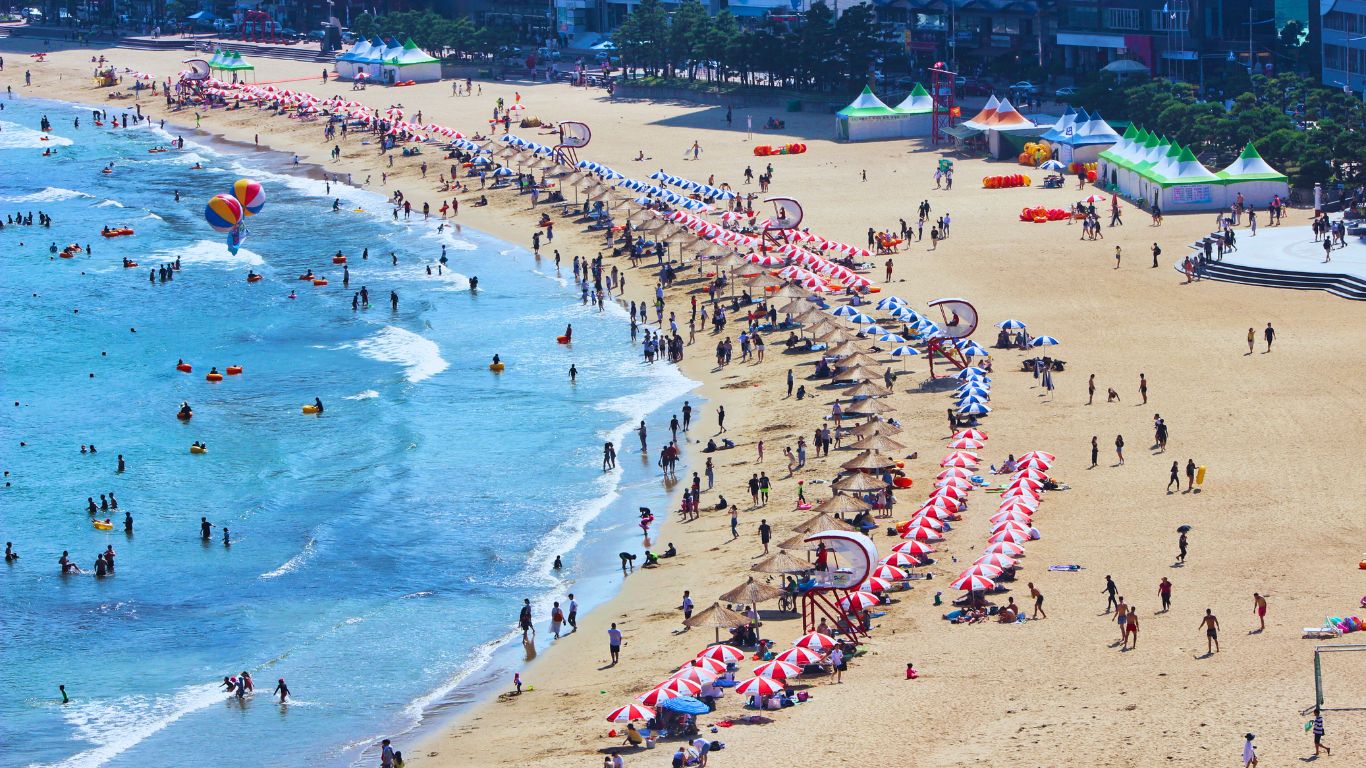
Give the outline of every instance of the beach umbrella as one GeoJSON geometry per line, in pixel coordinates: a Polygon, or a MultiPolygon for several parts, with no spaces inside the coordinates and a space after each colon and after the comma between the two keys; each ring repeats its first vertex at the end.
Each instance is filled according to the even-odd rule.
{"type": "MultiPolygon", "coordinates": [[[[917,567],[923,564],[919,559],[907,553],[899,552],[894,551],[882,559],[882,564],[895,567],[900,569],[917,567]]],[[[920,542],[910,542],[918,544],[920,542]]]]}
{"type": "Polygon", "coordinates": [[[698,659],[708,659],[726,664],[731,663],[731,661],[744,661],[744,652],[733,645],[722,645],[709,645],[702,649],[697,655],[698,659]]]}
{"type": "Polygon", "coordinates": [[[903,344],[907,341],[905,338],[897,334],[889,332],[885,332],[878,336],[878,340],[883,342],[899,344],[903,344]]]}
{"type": "Polygon", "coordinates": [[[738,695],[767,697],[781,693],[784,689],[783,683],[767,677],[755,677],[744,681],[736,686],[735,691],[738,695]]]}
{"type": "Polygon", "coordinates": [[[1030,342],[1030,346],[1036,347],[1049,346],[1054,346],[1060,344],[1060,341],[1053,337],[1049,336],[1039,336],[1033,338],[1030,342]]]}
{"type": "Polygon", "coordinates": [[[917,356],[921,354],[919,351],[912,347],[908,346],[899,346],[894,348],[890,354],[894,357],[902,357],[917,356]]]}
{"type": "Polygon", "coordinates": [[[1055,159],[1051,159],[1044,162],[1038,166],[1041,170],[1052,171],[1062,171],[1066,169],[1066,165],[1055,159]]]}
{"type": "Polygon", "coordinates": [[[960,380],[971,378],[979,378],[987,376],[987,371],[979,367],[972,366],[961,369],[952,376],[960,380]]]}
{"type": "Polygon", "coordinates": [[[642,695],[637,697],[637,700],[647,707],[657,707],[662,703],[667,700],[684,695],[676,691],[661,686],[653,689],[642,695]]]}
{"type": "Polygon", "coordinates": [[[810,632],[801,637],[793,643],[794,647],[803,648],[823,653],[831,650],[836,646],[836,641],[828,635],[817,632],[810,632]]]}
{"type": "Polygon", "coordinates": [[[882,385],[869,381],[865,381],[841,391],[841,397],[857,398],[880,397],[884,397],[892,394],[892,390],[882,385]]]}
{"type": "Polygon", "coordinates": [[[876,577],[868,577],[860,587],[862,591],[873,593],[877,593],[884,592],[890,589],[891,585],[889,581],[876,577]]]}
{"type": "Polygon", "coordinates": [[[906,540],[897,544],[892,547],[892,552],[916,556],[927,555],[936,552],[935,548],[927,542],[922,540],[906,540]]]}
{"type": "Polygon", "coordinates": [[[1107,198],[1102,195],[1094,195],[1094,194],[1085,198],[1080,202],[1087,203],[1099,203],[1106,202],[1107,198]]]}
{"type": "Polygon", "coordinates": [[[1021,544],[1030,541],[1030,536],[1027,532],[1023,532],[1016,529],[1005,529],[992,534],[987,541],[992,544],[1006,542],[1017,544],[1021,544]]]}
{"type": "Polygon", "coordinates": [[[1001,554],[1017,558],[1023,556],[1025,552],[1024,548],[1018,544],[1006,541],[990,543],[983,551],[989,554],[1001,554]]]}
{"type": "Polygon", "coordinates": [[[863,438],[852,444],[848,447],[859,450],[870,449],[887,453],[895,451],[902,451],[906,449],[905,445],[897,441],[879,434],[875,434],[870,436],[863,438]]]}
{"type": "Polygon", "coordinates": [[[767,557],[751,566],[752,571],[768,573],[787,574],[801,573],[813,570],[813,564],[795,557],[785,552],[780,551],[767,557]]]}
{"type": "Polygon", "coordinates": [[[1002,502],[998,508],[998,512],[1016,511],[1031,515],[1037,510],[1037,500],[1025,498],[1013,498],[1002,502]]]}
{"type": "Polygon", "coordinates": [[[876,319],[869,315],[861,313],[856,313],[847,317],[849,322],[860,325],[876,324],[876,319]]]}
{"type": "Polygon", "coordinates": [[[839,366],[848,367],[856,365],[876,365],[880,362],[872,355],[859,349],[855,344],[848,345],[853,349],[847,354],[837,355],[841,360],[839,366]]]}
{"type": "Polygon", "coordinates": [[[1009,319],[995,325],[996,327],[1008,330],[1022,330],[1027,327],[1024,322],[1014,319],[1009,319]]]}
{"type": "Polygon", "coordinates": [[[832,530],[841,531],[853,531],[857,529],[844,520],[832,516],[836,514],[851,514],[872,508],[857,497],[846,495],[837,495],[822,503],[818,508],[818,513],[794,528],[797,533],[814,533],[832,530]],[[847,502],[847,506],[840,507],[839,505],[847,502]],[[826,509],[827,502],[831,508],[826,509]]]}
{"type": "Polygon", "coordinates": [[[690,667],[696,667],[713,673],[717,675],[723,674],[727,669],[727,664],[712,658],[699,657],[692,659],[680,666],[676,671],[682,671],[690,667]]]}
{"type": "Polygon", "coordinates": [[[941,471],[936,477],[937,480],[943,480],[953,478],[968,480],[973,476],[972,472],[966,469],[957,467],[949,467],[941,471]]]}
{"type": "Polygon", "coordinates": [[[999,568],[1003,570],[1018,567],[1020,563],[1014,558],[1003,554],[995,553],[988,553],[979,557],[974,563],[985,564],[999,568]]]}
{"type": "Polygon", "coordinates": [[[853,526],[844,521],[834,519],[833,515],[852,515],[872,508],[871,506],[856,496],[845,494],[836,494],[818,503],[814,509],[816,515],[794,530],[807,533],[823,530],[856,530],[853,526]],[[822,525],[827,527],[816,528],[815,525],[822,525]]]}
{"type": "Polygon", "coordinates": [[[798,551],[814,551],[819,548],[820,542],[816,541],[810,542],[806,540],[809,534],[803,533],[799,533],[781,542],[777,545],[779,549],[798,551]]]}
{"type": "Polygon", "coordinates": [[[719,632],[721,628],[732,629],[744,626],[750,623],[749,617],[729,609],[716,602],[710,607],[685,620],[684,624],[691,628],[711,627],[715,629],[716,638],[719,642],[719,632]]]}
{"type": "Polygon", "coordinates": [[[658,689],[662,689],[677,693],[681,695],[694,695],[700,692],[702,684],[695,680],[684,678],[672,677],[657,686],[658,689]]]}
{"type": "Polygon", "coordinates": [[[942,541],[943,537],[939,532],[930,527],[922,526],[907,530],[902,536],[903,539],[931,542],[942,541]]]}
{"type": "Polygon", "coordinates": [[[884,400],[876,398],[866,398],[867,399],[852,401],[844,405],[844,410],[846,414],[855,413],[861,414],[874,415],[891,412],[897,410],[890,403],[884,400]]]}
{"type": "Polygon", "coordinates": [[[984,403],[973,402],[961,406],[958,411],[959,415],[985,415],[991,412],[991,408],[984,403]]]}
{"type": "Polygon", "coordinates": [[[757,677],[783,680],[790,676],[801,674],[801,667],[793,662],[774,660],[756,666],[751,673],[757,677]]]}
{"type": "Polygon", "coordinates": [[[655,717],[655,712],[648,707],[633,703],[614,710],[605,718],[610,722],[626,722],[638,720],[646,721],[655,717]]]}
{"type": "Polygon", "coordinates": [[[966,568],[960,573],[959,578],[970,576],[977,576],[989,579],[993,579],[1001,574],[1002,569],[989,564],[979,563],[975,563],[966,568]]]}
{"type": "Polygon", "coordinates": [[[895,296],[889,296],[882,299],[875,305],[876,309],[883,310],[893,307],[901,306],[907,303],[902,299],[895,296]]]}
{"type": "Polygon", "coordinates": [[[1028,477],[1024,477],[1012,476],[1013,478],[1007,489],[1011,489],[1021,487],[1025,487],[1036,491],[1042,488],[1042,483],[1040,480],[1028,477]]]}
{"type": "Polygon", "coordinates": [[[940,463],[940,467],[974,468],[978,466],[978,460],[965,452],[955,452],[945,457],[940,463]]]}
{"type": "Polygon", "coordinates": [[[895,460],[871,450],[865,450],[853,459],[842,463],[841,468],[848,470],[878,470],[890,468],[896,465],[895,460]]]}
{"type": "Polygon", "coordinates": [[[786,662],[790,664],[802,666],[819,662],[823,657],[823,653],[804,647],[794,647],[777,654],[774,658],[778,661],[786,662]]]}
{"type": "Polygon", "coordinates": [[[996,583],[988,578],[976,575],[969,574],[961,576],[950,584],[951,588],[966,591],[984,591],[994,589],[996,583]]]}
{"type": "Polygon", "coordinates": [[[1040,494],[1039,490],[1024,486],[1014,486],[1006,490],[1002,495],[1003,500],[1007,500],[1019,498],[1034,502],[1038,501],[1040,494]]]}
{"type": "Polygon", "coordinates": [[[902,429],[888,422],[875,418],[860,424],[846,431],[850,434],[857,437],[864,437],[874,434],[895,435],[901,432],[902,429]]]}
{"type": "Polygon", "coordinates": [[[862,472],[857,472],[842,477],[834,482],[831,487],[838,491],[855,492],[883,490],[887,484],[874,475],[862,472]]]}
{"type": "Polygon", "coordinates": [[[831,314],[837,317],[852,317],[860,314],[857,308],[849,305],[842,305],[831,312],[831,314]]]}
{"type": "Polygon", "coordinates": [[[887,564],[884,559],[884,562],[876,567],[872,572],[871,576],[890,581],[901,581],[908,579],[908,574],[903,570],[896,566],[887,564]]]}
{"type": "Polygon", "coordinates": [[[861,333],[867,336],[878,336],[887,332],[880,326],[875,323],[864,326],[860,330],[861,333]]]}
{"type": "Polygon", "coordinates": [[[1016,511],[1006,511],[1004,512],[998,512],[989,518],[989,522],[994,524],[1011,520],[1028,525],[1032,522],[1032,516],[1027,513],[1016,511]]]}
{"type": "Polygon", "coordinates": [[[1033,459],[1041,459],[1046,462],[1052,462],[1056,460],[1056,456],[1052,454],[1043,451],[1033,450],[1021,455],[1020,462],[1029,461],[1033,459]]]}
{"type": "Polygon", "coordinates": [[[957,477],[946,477],[948,478],[938,479],[935,482],[935,487],[951,487],[965,490],[969,490],[974,487],[973,483],[968,479],[957,477]]]}
{"type": "Polygon", "coordinates": [[[1037,468],[1031,467],[1017,471],[1011,476],[1011,480],[1022,479],[1029,479],[1043,481],[1048,479],[1048,475],[1043,471],[1037,468]]]}
{"type": "Polygon", "coordinates": [[[671,675],[670,680],[679,679],[685,680],[700,685],[714,681],[718,677],[718,673],[714,672],[710,668],[689,665],[671,675]]]}
{"type": "Polygon", "coordinates": [[[721,595],[721,599],[729,603],[737,603],[747,605],[756,605],[761,602],[765,602],[785,595],[786,591],[781,588],[756,582],[753,577],[749,577],[746,582],[721,595]]]}
{"type": "Polygon", "coordinates": [[[863,591],[854,591],[839,600],[838,603],[846,612],[857,612],[870,609],[880,604],[879,598],[874,593],[863,591]]]}
{"type": "Polygon", "coordinates": [[[1046,471],[1051,468],[1051,461],[1046,459],[1041,456],[1032,456],[1016,464],[1017,466],[1025,470],[1046,471]]]}
{"type": "Polygon", "coordinates": [[[856,365],[848,366],[841,364],[841,366],[832,377],[832,381],[878,381],[884,378],[883,372],[865,365],[856,365]]]}
{"type": "Polygon", "coordinates": [[[943,523],[936,517],[923,514],[916,514],[907,524],[908,529],[920,527],[926,527],[942,533],[943,529],[943,523]]]}
{"type": "Polygon", "coordinates": [[[948,447],[957,450],[978,450],[984,447],[984,443],[979,440],[960,438],[949,443],[948,447]]]}
{"type": "Polygon", "coordinates": [[[707,704],[692,696],[681,696],[665,700],[660,706],[661,709],[689,715],[701,715],[711,711],[707,704]]]}
{"type": "Polygon", "coordinates": [[[974,428],[970,428],[959,431],[953,435],[953,439],[971,439],[984,441],[988,440],[987,434],[983,431],[974,428]]]}
{"type": "Polygon", "coordinates": [[[943,498],[953,499],[956,502],[961,502],[967,495],[967,490],[962,487],[949,483],[941,485],[937,483],[935,487],[928,498],[927,503],[936,499],[943,498]]]}
{"type": "Polygon", "coordinates": [[[991,533],[994,534],[1004,531],[1016,531],[1028,535],[1029,530],[1029,526],[1016,520],[1003,520],[992,524],[991,533]]]}

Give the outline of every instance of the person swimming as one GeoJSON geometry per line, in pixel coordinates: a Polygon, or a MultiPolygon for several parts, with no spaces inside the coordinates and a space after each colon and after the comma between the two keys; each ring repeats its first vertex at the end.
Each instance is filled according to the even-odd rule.
{"type": "Polygon", "coordinates": [[[214,375],[219,373],[216,368],[215,366],[211,366],[211,370],[209,373],[210,375],[214,375]]]}
{"type": "Polygon", "coordinates": [[[317,409],[317,413],[323,413],[324,407],[322,402],[319,397],[315,397],[315,401],[314,405],[317,409]]]}
{"type": "Polygon", "coordinates": [[[477,292],[478,288],[478,276],[471,276],[469,283],[471,292],[477,292]]]}
{"type": "Polygon", "coordinates": [[[296,299],[297,297],[296,292],[292,289],[287,297],[289,299],[296,299]]]}
{"type": "Polygon", "coordinates": [[[491,362],[495,365],[501,364],[500,356],[498,354],[494,354],[491,362]]]}
{"type": "Polygon", "coordinates": [[[98,512],[98,507],[95,503],[92,497],[88,497],[87,502],[87,510],[89,514],[93,515],[98,512]]]}
{"type": "Polygon", "coordinates": [[[187,401],[182,401],[179,411],[180,415],[188,417],[192,414],[192,410],[190,406],[187,401]]]}

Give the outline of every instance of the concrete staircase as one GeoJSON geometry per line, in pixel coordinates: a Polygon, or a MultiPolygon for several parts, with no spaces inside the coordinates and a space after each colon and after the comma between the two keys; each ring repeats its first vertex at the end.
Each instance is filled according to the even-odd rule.
{"type": "MultiPolygon", "coordinates": [[[[1227,261],[1209,261],[1205,269],[1205,278],[1243,284],[1297,290],[1322,290],[1346,299],[1366,301],[1366,280],[1347,274],[1314,273],[1283,270],[1234,264],[1227,261]]],[[[1174,268],[1182,272],[1182,266],[1179,262],[1174,268]]]]}

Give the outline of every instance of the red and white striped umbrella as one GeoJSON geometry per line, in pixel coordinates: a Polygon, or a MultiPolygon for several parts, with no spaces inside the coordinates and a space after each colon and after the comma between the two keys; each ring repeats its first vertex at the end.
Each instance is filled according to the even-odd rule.
{"type": "Polygon", "coordinates": [[[682,695],[692,696],[700,692],[702,684],[695,681],[676,677],[672,677],[655,687],[677,692],[682,695]]]}
{"type": "Polygon", "coordinates": [[[942,497],[946,497],[955,501],[960,502],[967,497],[968,491],[961,487],[956,485],[937,485],[929,494],[930,499],[942,497]]]}
{"type": "Polygon", "coordinates": [[[806,648],[822,652],[827,652],[835,647],[836,641],[831,637],[822,633],[816,632],[810,632],[800,638],[794,642],[794,647],[806,648]]]}
{"type": "Polygon", "coordinates": [[[918,527],[909,530],[901,536],[903,539],[925,541],[931,542],[942,541],[943,537],[939,532],[927,527],[918,527]]]}
{"type": "Polygon", "coordinates": [[[1002,495],[1003,501],[1012,499],[1021,498],[1028,500],[1038,501],[1040,497],[1040,493],[1037,489],[1032,489],[1026,486],[1016,486],[1006,490],[1002,495]]]}
{"type": "Polygon", "coordinates": [[[993,534],[1006,530],[1011,530],[1018,531],[1027,535],[1029,531],[1029,525],[1013,520],[1003,520],[993,524],[990,532],[993,534]]]}
{"type": "Polygon", "coordinates": [[[965,438],[959,438],[949,443],[948,447],[957,450],[979,450],[984,446],[984,442],[980,440],[965,438]]]}
{"type": "Polygon", "coordinates": [[[780,680],[784,680],[788,677],[800,674],[802,668],[796,664],[775,659],[755,667],[752,672],[756,677],[769,678],[780,680]]]}
{"type": "Polygon", "coordinates": [[[907,540],[894,545],[891,550],[895,553],[901,553],[914,556],[921,555],[927,555],[936,552],[936,548],[925,541],[919,540],[907,540]]]}
{"type": "Polygon", "coordinates": [[[637,700],[647,707],[657,707],[662,702],[672,698],[676,698],[685,695],[674,690],[670,690],[662,687],[657,687],[638,697],[637,700]]]}
{"type": "Polygon", "coordinates": [[[675,673],[671,678],[687,680],[700,684],[711,682],[717,678],[718,674],[713,672],[709,669],[702,667],[689,665],[685,668],[675,673]]]}
{"type": "Polygon", "coordinates": [[[936,508],[951,512],[957,512],[962,506],[961,501],[945,494],[929,496],[920,509],[932,508],[936,508]]]}
{"type": "Polygon", "coordinates": [[[951,583],[950,588],[967,591],[985,591],[995,588],[995,582],[988,578],[971,574],[960,576],[960,577],[951,583]]]}
{"type": "Polygon", "coordinates": [[[972,482],[966,478],[956,477],[949,477],[936,480],[934,485],[936,488],[941,487],[952,487],[964,490],[970,490],[974,487],[972,482]]]}
{"type": "Polygon", "coordinates": [[[1003,569],[997,567],[989,564],[979,563],[975,563],[970,565],[959,574],[959,578],[967,576],[978,576],[990,579],[994,579],[1001,574],[1003,569]]]}
{"type": "Polygon", "coordinates": [[[943,469],[936,477],[940,481],[948,478],[956,478],[968,480],[972,477],[974,473],[966,469],[954,467],[943,469]]]}
{"type": "Polygon", "coordinates": [[[1038,458],[1048,462],[1053,462],[1057,459],[1055,455],[1043,451],[1033,450],[1021,455],[1019,461],[1027,461],[1038,458]]]}
{"type": "MultiPolygon", "coordinates": [[[[682,671],[691,667],[695,667],[719,676],[727,670],[727,664],[716,659],[703,657],[698,657],[680,666],[677,671],[682,671]]],[[[742,654],[741,659],[744,658],[742,654]]]]}
{"type": "Polygon", "coordinates": [[[1006,521],[1013,521],[1022,523],[1028,525],[1032,523],[1031,515],[1025,512],[1012,510],[998,512],[990,517],[989,521],[994,524],[1006,521]]]}
{"type": "MultiPolygon", "coordinates": [[[[917,567],[922,564],[919,559],[907,553],[894,551],[882,559],[882,564],[900,568],[908,568],[917,567]]],[[[908,543],[918,544],[921,542],[905,542],[908,543]]]]}
{"type": "Polygon", "coordinates": [[[1018,511],[1023,512],[1032,516],[1037,510],[1038,504],[1037,500],[1024,497],[1016,497],[1016,498],[1005,500],[999,505],[997,512],[1018,511]]]}
{"type": "Polygon", "coordinates": [[[889,565],[884,562],[876,567],[871,574],[874,577],[891,581],[901,581],[908,579],[908,574],[900,568],[893,565],[889,565]]]}
{"type": "Polygon", "coordinates": [[[738,684],[735,689],[736,694],[744,696],[772,696],[782,692],[784,688],[782,683],[771,678],[765,677],[753,677],[738,684]]]}
{"type": "Polygon", "coordinates": [[[723,644],[719,644],[710,646],[697,654],[697,658],[712,659],[723,663],[738,662],[745,658],[745,653],[739,649],[729,645],[723,644]]]}
{"type": "Polygon", "coordinates": [[[777,654],[774,658],[777,660],[800,666],[816,663],[823,658],[823,654],[815,650],[805,647],[794,647],[777,654]]]}
{"type": "Polygon", "coordinates": [[[878,593],[884,592],[890,589],[891,584],[888,580],[878,577],[869,576],[860,587],[860,589],[867,592],[878,593]]]}
{"type": "Polygon", "coordinates": [[[971,428],[959,431],[953,435],[953,439],[972,439],[984,441],[988,440],[987,434],[979,429],[971,428]]]}
{"type": "Polygon", "coordinates": [[[959,454],[950,454],[943,459],[940,463],[940,467],[976,468],[979,463],[975,460],[971,460],[959,454]]]}
{"type": "Polygon", "coordinates": [[[1025,552],[1024,548],[1017,543],[1001,541],[989,544],[983,551],[987,553],[1008,555],[1008,556],[1017,558],[1023,556],[1025,552]]]}
{"type": "Polygon", "coordinates": [[[927,527],[937,531],[942,532],[944,527],[943,523],[937,518],[926,515],[917,515],[910,520],[906,527],[909,529],[920,527],[927,527]]]}
{"type": "Polygon", "coordinates": [[[922,517],[938,520],[944,520],[953,518],[956,513],[956,511],[934,506],[924,506],[914,511],[912,515],[912,519],[918,519],[922,517]]]}
{"type": "Polygon", "coordinates": [[[1030,541],[1030,536],[1028,533],[1013,529],[1006,529],[993,533],[988,539],[988,543],[995,543],[1006,542],[1020,544],[1030,541]]]}
{"type": "Polygon", "coordinates": [[[1036,469],[1042,471],[1047,471],[1051,466],[1052,462],[1041,457],[1038,456],[1019,462],[1017,466],[1023,469],[1036,469]]]}
{"type": "Polygon", "coordinates": [[[850,593],[838,601],[840,607],[849,612],[857,612],[870,609],[880,604],[879,598],[874,594],[870,592],[860,591],[855,591],[850,593]]]}
{"type": "Polygon", "coordinates": [[[1036,480],[1043,481],[1048,479],[1048,475],[1042,471],[1037,469],[1026,469],[1015,472],[1009,479],[1013,481],[1018,479],[1025,478],[1036,480]]]}
{"type": "Polygon", "coordinates": [[[651,708],[634,703],[613,710],[606,718],[608,722],[627,722],[637,720],[648,720],[655,717],[655,712],[651,708]]]}
{"type": "Polygon", "coordinates": [[[1003,554],[989,553],[983,555],[976,560],[975,563],[990,565],[1002,569],[1018,567],[1019,563],[1015,558],[1003,554]]]}
{"type": "Polygon", "coordinates": [[[1021,488],[1026,488],[1032,491],[1037,491],[1041,489],[1044,484],[1039,480],[1025,477],[1021,477],[1013,480],[1008,487],[1008,489],[1021,488]]]}

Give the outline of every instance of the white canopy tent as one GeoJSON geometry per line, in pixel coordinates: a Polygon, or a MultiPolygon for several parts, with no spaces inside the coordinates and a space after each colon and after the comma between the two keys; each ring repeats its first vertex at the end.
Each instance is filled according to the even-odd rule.
{"type": "Polygon", "coordinates": [[[1215,173],[1201,164],[1190,149],[1131,126],[1117,143],[1098,155],[1099,170],[1098,177],[1107,188],[1148,207],[1157,205],[1165,212],[1209,211],[1229,208],[1241,193],[1244,203],[1264,207],[1277,195],[1288,196],[1288,178],[1265,162],[1250,143],[1240,157],[1222,171],[1215,173]]]}
{"type": "Polygon", "coordinates": [[[878,98],[869,87],[865,86],[860,95],[845,108],[836,113],[837,121],[837,138],[846,141],[859,141],[880,140],[901,138],[909,115],[897,111],[889,107],[878,98]]]}

